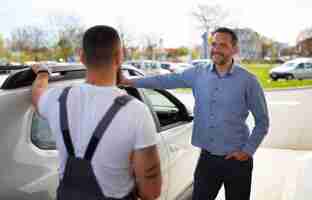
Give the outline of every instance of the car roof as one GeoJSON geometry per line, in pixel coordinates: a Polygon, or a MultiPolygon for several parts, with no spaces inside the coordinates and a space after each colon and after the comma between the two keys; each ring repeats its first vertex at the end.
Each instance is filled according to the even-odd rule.
{"type": "MultiPolygon", "coordinates": [[[[85,77],[86,67],[80,63],[59,63],[55,64],[48,66],[52,73],[49,80],[51,82],[63,81],[66,80],[81,79],[85,77]]],[[[1,89],[5,90],[10,89],[15,89],[32,85],[33,81],[34,81],[36,76],[28,65],[27,68],[20,70],[14,72],[9,75],[2,77],[3,79],[1,85],[1,89]]],[[[124,63],[121,67],[123,71],[128,71],[130,76],[144,76],[144,72],[130,65],[124,65],[124,63]]]]}
{"type": "Polygon", "coordinates": [[[196,59],[191,61],[193,62],[191,63],[196,62],[211,62],[211,60],[209,59],[196,59]]]}
{"type": "Polygon", "coordinates": [[[308,62],[312,62],[312,58],[296,58],[296,59],[285,62],[288,63],[297,63],[308,62]]]}

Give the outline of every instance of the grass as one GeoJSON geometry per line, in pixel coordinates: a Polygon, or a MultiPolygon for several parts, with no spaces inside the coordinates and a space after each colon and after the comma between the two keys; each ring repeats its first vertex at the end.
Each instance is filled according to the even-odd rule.
{"type": "MultiPolygon", "coordinates": [[[[264,89],[268,89],[287,88],[296,88],[301,87],[312,86],[312,80],[287,80],[281,79],[277,81],[272,81],[269,77],[269,70],[278,65],[274,64],[243,64],[244,67],[250,72],[256,75],[260,83],[264,89]]],[[[188,89],[178,89],[175,91],[180,92],[189,92],[192,90],[188,89]]]]}
{"type": "Polygon", "coordinates": [[[269,78],[269,70],[275,66],[277,65],[267,64],[246,64],[242,66],[244,66],[247,68],[246,69],[257,76],[259,81],[263,88],[267,89],[282,88],[295,88],[299,87],[312,86],[312,80],[287,80],[289,81],[282,79],[283,80],[273,81],[269,78]]]}

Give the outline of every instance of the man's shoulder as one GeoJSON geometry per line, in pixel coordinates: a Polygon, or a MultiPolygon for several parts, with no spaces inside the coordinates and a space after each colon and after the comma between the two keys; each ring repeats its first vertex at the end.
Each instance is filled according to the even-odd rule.
{"type": "Polygon", "coordinates": [[[235,68],[236,72],[238,72],[239,75],[243,77],[245,77],[249,79],[257,79],[257,77],[249,71],[248,71],[244,65],[239,64],[235,64],[235,68]]]}
{"type": "Polygon", "coordinates": [[[136,98],[131,96],[131,99],[129,103],[128,104],[129,109],[130,109],[137,112],[145,112],[148,108],[148,106],[144,103],[136,98]]]}

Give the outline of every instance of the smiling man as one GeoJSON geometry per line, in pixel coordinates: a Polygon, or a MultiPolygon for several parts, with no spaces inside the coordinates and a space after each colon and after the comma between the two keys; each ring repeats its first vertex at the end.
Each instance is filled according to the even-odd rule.
{"type": "Polygon", "coordinates": [[[267,106],[263,90],[260,85],[255,76],[244,69],[238,64],[234,63],[233,56],[239,52],[237,35],[231,29],[225,28],[219,28],[212,34],[211,55],[212,63],[205,66],[193,67],[182,72],[139,79],[134,79],[130,80],[120,76],[121,84],[135,86],[135,87],[167,89],[180,88],[191,88],[195,99],[194,118],[194,124],[192,140],[192,144],[197,147],[201,148],[201,153],[194,176],[194,189],[193,200],[211,200],[215,199],[223,183],[225,185],[226,200],[248,200],[250,197],[251,181],[253,164],[253,156],[268,131],[269,121],[267,106]],[[246,120],[250,111],[255,119],[255,125],[251,134],[246,124],[246,120]]]}

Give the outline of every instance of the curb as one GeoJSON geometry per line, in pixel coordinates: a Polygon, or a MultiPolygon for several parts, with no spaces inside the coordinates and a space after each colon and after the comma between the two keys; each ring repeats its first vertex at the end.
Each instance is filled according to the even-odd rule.
{"type": "Polygon", "coordinates": [[[263,90],[267,92],[282,91],[288,91],[303,90],[311,90],[312,88],[312,86],[303,86],[301,87],[293,87],[277,88],[267,88],[263,90]]]}

